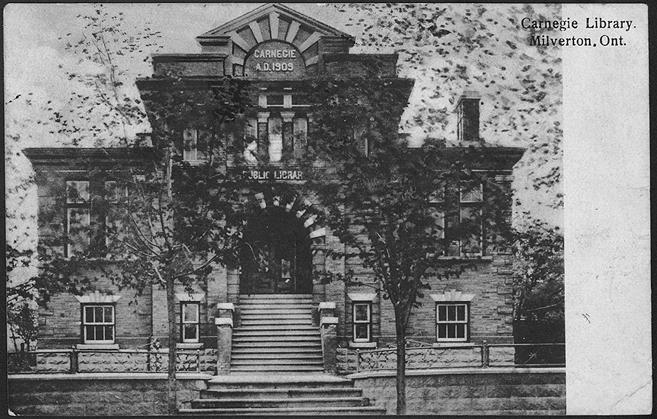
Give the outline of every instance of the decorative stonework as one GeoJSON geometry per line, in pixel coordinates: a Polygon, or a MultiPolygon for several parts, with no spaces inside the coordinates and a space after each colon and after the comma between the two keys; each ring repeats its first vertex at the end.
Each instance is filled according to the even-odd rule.
{"type": "Polygon", "coordinates": [[[176,293],[176,299],[180,302],[199,302],[204,300],[205,296],[203,293],[195,293],[191,294],[186,292],[184,293],[176,293]]]}
{"type": "Polygon", "coordinates": [[[430,297],[436,302],[445,302],[456,301],[460,302],[471,301],[475,298],[475,294],[467,293],[462,293],[461,291],[451,290],[441,294],[431,294],[430,297]]]}
{"type": "Polygon", "coordinates": [[[110,295],[102,294],[98,291],[96,291],[92,294],[88,294],[83,296],[74,296],[80,303],[85,304],[95,303],[98,304],[112,304],[117,302],[121,297],[120,295],[110,295]]]}
{"type": "Polygon", "coordinates": [[[352,293],[354,292],[346,294],[351,301],[360,302],[365,302],[367,301],[374,302],[376,298],[376,293],[352,293]]]}

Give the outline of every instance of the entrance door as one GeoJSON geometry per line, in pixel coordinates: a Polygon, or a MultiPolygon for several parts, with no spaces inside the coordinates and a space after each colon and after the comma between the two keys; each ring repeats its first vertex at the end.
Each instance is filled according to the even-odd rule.
{"type": "Polygon", "coordinates": [[[307,293],[312,291],[310,239],[305,227],[296,217],[280,208],[272,208],[261,212],[249,219],[245,233],[245,243],[241,256],[242,272],[240,276],[240,292],[250,294],[284,294],[307,293]]]}

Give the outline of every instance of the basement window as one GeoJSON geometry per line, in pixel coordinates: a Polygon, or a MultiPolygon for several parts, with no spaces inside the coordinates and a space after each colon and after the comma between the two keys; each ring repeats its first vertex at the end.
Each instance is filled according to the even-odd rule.
{"type": "Polygon", "coordinates": [[[370,342],[371,338],[371,302],[353,302],[353,342],[370,342]]]}
{"type": "Polygon", "coordinates": [[[467,303],[436,303],[436,330],[438,342],[464,342],[468,341],[469,325],[469,308],[467,303]]]}
{"type": "Polygon", "coordinates": [[[86,343],[101,344],[114,343],[115,335],[115,318],[113,305],[82,305],[82,311],[83,341],[86,343]]]}
{"type": "Polygon", "coordinates": [[[198,343],[199,341],[199,302],[183,302],[181,305],[181,337],[183,343],[198,343]]]}

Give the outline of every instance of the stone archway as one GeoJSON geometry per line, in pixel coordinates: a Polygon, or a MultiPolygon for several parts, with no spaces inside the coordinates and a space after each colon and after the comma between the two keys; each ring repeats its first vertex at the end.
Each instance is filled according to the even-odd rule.
{"type": "Polygon", "coordinates": [[[315,227],[316,214],[313,213],[310,201],[296,196],[286,199],[280,196],[274,196],[268,201],[263,193],[254,194],[258,206],[250,212],[244,232],[244,242],[240,254],[240,294],[303,294],[312,293],[313,289],[314,250],[325,234],[325,229],[315,227]]]}

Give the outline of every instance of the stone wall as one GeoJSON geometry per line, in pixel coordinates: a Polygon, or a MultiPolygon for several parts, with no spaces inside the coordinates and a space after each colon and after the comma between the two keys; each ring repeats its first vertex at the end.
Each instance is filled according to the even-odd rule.
{"type": "MultiPolygon", "coordinates": [[[[115,304],[115,342],[123,347],[134,347],[148,344],[148,337],[151,333],[151,292],[148,286],[141,295],[137,295],[135,291],[127,290],[119,291],[118,287],[114,286],[109,279],[98,271],[83,271],[77,275],[91,279],[96,290],[103,294],[121,295],[121,297],[115,304]]],[[[81,305],[74,295],[65,293],[53,295],[46,309],[39,309],[39,333],[38,340],[40,348],[69,348],[73,345],[82,343],[81,318],[81,305]]]]}
{"type": "MultiPolygon", "coordinates": [[[[408,370],[418,369],[459,368],[467,367],[478,368],[482,366],[482,350],[480,346],[470,347],[441,347],[407,348],[406,365],[408,370]]],[[[355,349],[337,348],[337,370],[339,374],[349,374],[357,372],[356,361],[358,355],[360,359],[360,371],[378,371],[385,370],[394,371],[396,367],[396,354],[395,349],[383,350],[361,350],[359,356],[355,349]]],[[[510,347],[494,347],[489,349],[489,365],[500,366],[514,366],[514,349],[510,347]]]]}
{"type": "MultiPolygon", "coordinates": [[[[492,368],[490,369],[467,369],[411,371],[407,372],[407,414],[473,415],[566,415],[566,405],[565,368],[536,369],[492,368]]],[[[372,405],[385,407],[388,414],[396,414],[396,385],[394,372],[375,372],[350,375],[356,387],[363,389],[363,396],[368,397],[372,405]]]]}
{"type": "MultiPolygon", "coordinates": [[[[69,375],[58,374],[50,375],[8,376],[8,394],[9,408],[18,415],[88,416],[162,415],[166,414],[166,376],[162,374],[87,374],[69,375]]],[[[188,407],[190,401],[199,397],[200,390],[207,388],[206,383],[210,376],[199,374],[181,374],[178,378],[178,392],[177,396],[179,408],[188,407]]]]}
{"type": "MultiPolygon", "coordinates": [[[[486,342],[491,343],[512,343],[512,281],[510,266],[512,262],[510,255],[497,255],[485,260],[476,261],[457,278],[429,280],[430,289],[425,291],[419,307],[413,309],[407,331],[407,338],[428,343],[436,342],[436,303],[430,295],[446,293],[453,290],[465,294],[475,294],[470,304],[470,320],[469,341],[476,343],[486,342]]],[[[352,323],[351,302],[346,295],[351,292],[374,292],[371,287],[345,287],[343,283],[327,284],[327,301],[334,301],[338,304],[336,312],[340,320],[338,336],[342,346],[347,346],[352,337],[352,323]]],[[[395,319],[393,307],[389,300],[377,297],[372,306],[372,340],[378,343],[379,348],[395,344],[395,319]]],[[[360,278],[372,276],[352,262],[348,267],[360,273],[360,278]]]]}
{"type": "MultiPolygon", "coordinates": [[[[115,372],[119,373],[136,372],[141,373],[166,371],[168,363],[168,349],[162,349],[158,352],[149,352],[145,350],[133,351],[111,351],[103,352],[81,351],[77,352],[77,373],[108,373],[115,372]]],[[[196,350],[179,350],[177,351],[178,371],[201,372],[211,374],[216,373],[217,349],[201,349],[197,357],[196,350]]],[[[71,353],[60,351],[40,351],[35,356],[34,363],[29,370],[36,373],[66,373],[70,371],[71,365],[71,353]]]]}

